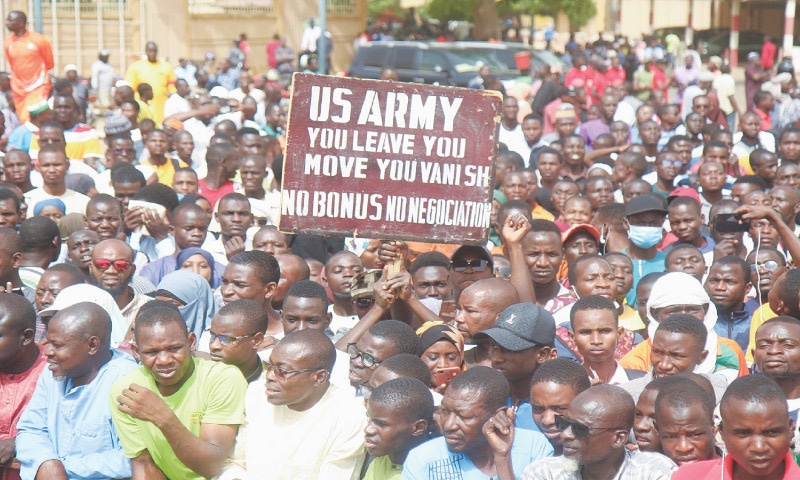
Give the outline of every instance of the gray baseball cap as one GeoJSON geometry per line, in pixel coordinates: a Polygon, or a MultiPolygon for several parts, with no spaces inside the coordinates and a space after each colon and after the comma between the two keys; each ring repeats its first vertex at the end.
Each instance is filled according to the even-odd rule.
{"type": "Polygon", "coordinates": [[[556,328],[554,318],[549,312],[533,303],[527,302],[512,305],[506,308],[499,316],[493,327],[478,333],[474,337],[476,341],[489,337],[502,347],[511,351],[519,351],[538,346],[548,346],[553,347],[555,343],[555,332],[556,328]]]}

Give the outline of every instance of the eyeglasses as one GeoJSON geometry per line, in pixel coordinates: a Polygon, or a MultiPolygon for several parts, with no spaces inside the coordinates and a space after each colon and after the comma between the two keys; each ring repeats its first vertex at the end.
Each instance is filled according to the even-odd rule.
{"type": "Polygon", "coordinates": [[[470,261],[462,260],[455,260],[451,262],[452,269],[457,272],[464,272],[469,267],[476,272],[480,272],[485,271],[488,266],[488,262],[485,260],[474,260],[470,261]]]}
{"type": "Polygon", "coordinates": [[[774,272],[778,267],[778,263],[773,260],[769,260],[765,262],[760,264],[757,263],[750,266],[752,273],[756,273],[762,268],[770,272],[774,272]]]}
{"type": "Polygon", "coordinates": [[[274,374],[277,379],[282,380],[286,379],[290,375],[301,373],[312,372],[320,370],[323,370],[323,368],[315,368],[292,370],[284,370],[268,362],[265,362],[266,371],[274,374]]]}
{"type": "Polygon", "coordinates": [[[119,148],[115,148],[114,150],[116,154],[120,155],[125,153],[129,154],[133,154],[134,153],[134,149],[132,148],[124,148],[126,149],[119,148]]]}
{"type": "Polygon", "coordinates": [[[502,277],[506,278],[510,277],[511,273],[511,268],[509,267],[498,267],[494,269],[494,273],[501,276],[502,277]]]}
{"type": "Polygon", "coordinates": [[[99,270],[103,271],[107,271],[112,265],[117,272],[122,273],[126,271],[131,267],[132,263],[131,261],[123,260],[111,260],[102,258],[92,259],[92,264],[99,270]]]}
{"type": "Polygon", "coordinates": [[[251,337],[257,334],[258,332],[253,333],[246,335],[237,336],[223,335],[218,335],[209,331],[210,340],[209,343],[213,343],[217,338],[223,346],[228,346],[242,339],[246,338],[251,337]]]}
{"type": "Polygon", "coordinates": [[[383,361],[378,360],[372,355],[368,353],[362,352],[357,348],[355,343],[347,343],[347,353],[351,359],[355,359],[360,357],[363,368],[370,368],[381,363],[383,361]]]}
{"type": "Polygon", "coordinates": [[[591,427],[582,423],[571,420],[562,415],[555,415],[554,417],[556,429],[560,432],[564,432],[567,428],[571,428],[573,435],[578,439],[587,439],[590,435],[592,430],[603,431],[616,430],[621,428],[619,427],[591,427]]]}
{"type": "Polygon", "coordinates": [[[667,167],[671,166],[678,167],[682,167],[684,163],[680,160],[667,160],[665,159],[660,162],[662,167],[667,167]]]}

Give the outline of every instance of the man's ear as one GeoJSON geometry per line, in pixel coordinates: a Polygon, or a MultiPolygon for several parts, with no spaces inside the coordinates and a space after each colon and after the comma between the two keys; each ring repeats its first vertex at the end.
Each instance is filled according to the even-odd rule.
{"type": "Polygon", "coordinates": [[[708,350],[703,350],[699,358],[699,360],[698,364],[702,364],[704,362],[708,355],[708,350]]]}
{"type": "Polygon", "coordinates": [[[254,351],[258,351],[259,347],[259,345],[263,342],[265,333],[261,332],[257,332],[257,333],[253,335],[252,340],[253,349],[254,351]]]}
{"type": "Polygon", "coordinates": [[[418,437],[423,435],[427,433],[428,427],[428,421],[421,419],[414,422],[411,428],[411,433],[413,437],[418,437]]]}
{"type": "Polygon", "coordinates": [[[314,373],[312,377],[314,381],[314,386],[319,386],[329,380],[330,373],[326,370],[319,370],[314,373]]]}
{"type": "Polygon", "coordinates": [[[630,437],[630,432],[628,431],[619,430],[615,432],[614,439],[611,445],[615,448],[625,448],[626,443],[627,444],[630,437]]]}
{"type": "Polygon", "coordinates": [[[89,349],[88,353],[89,355],[93,355],[97,353],[99,351],[101,342],[100,343],[100,339],[96,336],[91,336],[88,340],[89,349]]]}
{"type": "Polygon", "coordinates": [[[15,252],[12,256],[12,266],[14,270],[19,269],[20,265],[21,265],[22,253],[20,252],[15,252]]]}
{"type": "Polygon", "coordinates": [[[191,352],[192,351],[196,350],[197,339],[194,333],[195,332],[189,332],[188,337],[188,341],[191,352]]]}
{"type": "Polygon", "coordinates": [[[273,282],[270,283],[265,286],[264,296],[266,300],[267,299],[271,300],[275,293],[277,288],[277,283],[273,282]]]}
{"type": "Polygon", "coordinates": [[[627,218],[624,218],[623,221],[623,226],[625,230],[628,230],[630,226],[628,221],[627,218]]]}

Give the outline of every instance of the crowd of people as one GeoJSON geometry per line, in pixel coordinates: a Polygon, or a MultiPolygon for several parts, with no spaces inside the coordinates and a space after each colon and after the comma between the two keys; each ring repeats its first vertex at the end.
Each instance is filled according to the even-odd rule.
{"type": "MultiPolygon", "coordinates": [[[[504,91],[496,157],[492,224],[486,245],[456,245],[282,233],[277,229],[288,92],[279,79],[251,75],[244,60],[215,74],[159,60],[155,42],[118,83],[107,66],[109,52],[101,52],[86,90],[71,65],[54,85],[33,78],[53,67],[49,42],[29,30],[22,11],[7,17],[6,53],[13,72],[0,80],[6,129],[0,199],[0,479],[17,479],[527,479],[798,479],[800,472],[794,450],[800,401],[800,272],[792,262],[800,256],[800,135],[794,73],[774,72],[751,53],[745,104],[738,106],[726,66],[713,59],[705,67],[690,49],[669,69],[653,45],[630,79],[612,50],[576,45],[564,76],[547,68],[536,71],[527,87],[504,91]],[[100,132],[85,122],[91,92],[111,110],[100,132]]],[[[490,71],[481,71],[474,88],[497,86],[490,71]]]]}

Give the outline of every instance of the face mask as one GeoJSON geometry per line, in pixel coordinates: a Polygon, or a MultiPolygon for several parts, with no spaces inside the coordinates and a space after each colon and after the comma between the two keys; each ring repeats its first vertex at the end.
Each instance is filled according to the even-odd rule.
{"type": "Polygon", "coordinates": [[[629,233],[629,237],[632,242],[639,247],[645,249],[650,248],[660,243],[663,237],[662,227],[654,227],[630,225],[628,233],[629,233]]]}
{"type": "Polygon", "coordinates": [[[180,201],[186,196],[183,194],[178,193],[176,194],[179,201],[180,201]]]}

